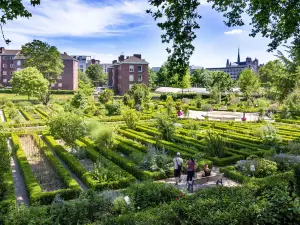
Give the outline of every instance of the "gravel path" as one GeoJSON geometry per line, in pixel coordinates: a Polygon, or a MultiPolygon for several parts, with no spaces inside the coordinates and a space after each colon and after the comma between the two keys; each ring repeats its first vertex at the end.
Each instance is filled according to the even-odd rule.
{"type": "Polygon", "coordinates": [[[48,147],[52,152],[60,161],[62,164],[69,172],[73,178],[74,179],[75,179],[81,188],[83,191],[84,189],[84,191],[88,189],[88,187],[73,173],[65,163],[63,160],[61,160],[59,156],[54,152],[56,151],[53,151],[52,147],[49,145],[48,144],[44,139],[43,136],[40,136],[41,138],[48,147]]]}
{"type": "MultiPolygon", "coordinates": [[[[29,205],[30,203],[27,191],[25,187],[25,183],[23,177],[21,173],[20,168],[17,161],[15,156],[12,156],[11,159],[10,163],[12,171],[13,178],[14,184],[15,193],[17,204],[18,205],[22,204],[29,205]]],[[[8,141],[8,145],[11,150],[12,148],[12,143],[10,139],[8,141]]]]}

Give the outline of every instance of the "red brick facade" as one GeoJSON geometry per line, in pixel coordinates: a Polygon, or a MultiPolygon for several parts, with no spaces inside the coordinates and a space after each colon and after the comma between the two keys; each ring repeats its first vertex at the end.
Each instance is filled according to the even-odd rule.
{"type": "Polygon", "coordinates": [[[113,60],[113,64],[108,70],[108,85],[112,87],[115,92],[121,95],[123,95],[128,92],[133,84],[142,83],[146,84],[148,86],[149,81],[148,76],[148,64],[145,60],[141,59],[141,55],[134,54],[136,55],[129,57],[128,56],[125,60],[122,54],[119,58],[119,62],[113,60]]]}
{"type": "MultiPolygon", "coordinates": [[[[4,86],[12,86],[8,83],[14,72],[23,68],[24,58],[18,55],[21,50],[6,50],[2,47],[0,50],[0,83],[4,86]]],[[[63,72],[57,81],[56,85],[52,85],[52,89],[57,90],[78,90],[78,61],[69,56],[65,53],[61,55],[64,65],[63,72]]]]}

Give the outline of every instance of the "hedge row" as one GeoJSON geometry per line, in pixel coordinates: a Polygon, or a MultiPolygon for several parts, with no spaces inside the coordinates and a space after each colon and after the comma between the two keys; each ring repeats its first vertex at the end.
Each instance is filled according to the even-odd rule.
{"type": "Polygon", "coordinates": [[[138,150],[138,151],[146,153],[148,150],[148,148],[139,143],[129,139],[123,137],[119,135],[116,135],[115,139],[119,141],[120,142],[124,143],[138,150]]]}
{"type": "Polygon", "coordinates": [[[160,100],[161,100],[165,101],[167,98],[167,96],[171,96],[173,99],[174,100],[185,98],[193,99],[199,97],[197,96],[201,96],[200,95],[196,93],[192,93],[193,92],[189,93],[175,93],[161,94],[160,96],[160,100]]]}
{"type": "MultiPolygon", "coordinates": [[[[113,116],[111,117],[104,117],[99,119],[98,121],[103,122],[113,122],[124,121],[124,120],[123,116],[113,116]]],[[[140,118],[140,120],[147,120],[152,118],[152,116],[150,115],[142,115],[140,118]]]]}
{"type": "MultiPolygon", "coordinates": [[[[53,94],[74,94],[74,91],[72,90],[51,90],[49,91],[53,94]]],[[[14,93],[12,89],[4,88],[6,89],[0,89],[0,93],[8,93],[12,94],[14,93]]]]}
{"type": "Polygon", "coordinates": [[[298,120],[285,119],[281,119],[277,118],[276,117],[275,122],[287,123],[290,124],[296,124],[300,125],[300,121],[298,120]]]}
{"type": "Polygon", "coordinates": [[[34,122],[22,123],[16,123],[12,124],[8,122],[4,123],[3,124],[4,127],[13,128],[31,127],[41,126],[45,126],[46,124],[45,122],[41,121],[32,121],[34,122]]]}
{"type": "Polygon", "coordinates": [[[45,120],[49,117],[47,113],[43,110],[37,107],[36,106],[36,110],[45,120]]]}
{"type": "Polygon", "coordinates": [[[220,168],[220,172],[224,173],[225,177],[226,177],[232,180],[236,181],[240,183],[245,183],[249,182],[251,178],[246,176],[235,170],[234,166],[230,166],[226,167],[220,168]]]}
{"type": "Polygon", "coordinates": [[[8,115],[6,108],[3,109],[3,114],[6,122],[9,123],[11,123],[11,120],[8,115]]]}
{"type": "Polygon", "coordinates": [[[16,134],[12,134],[12,139],[14,146],[14,150],[16,154],[16,157],[20,166],[21,171],[24,179],[26,188],[29,196],[30,202],[32,204],[44,205],[52,203],[54,199],[57,194],[60,194],[62,198],[67,200],[70,199],[74,198],[74,196],[78,195],[78,190],[68,189],[64,189],[48,192],[43,192],[39,184],[37,179],[33,173],[30,165],[22,148],[18,137],[16,134]]]}
{"type": "Polygon", "coordinates": [[[118,130],[119,133],[126,137],[131,139],[136,140],[142,143],[142,144],[149,145],[149,144],[154,146],[158,145],[160,148],[164,148],[167,152],[168,154],[173,156],[176,155],[177,152],[180,152],[182,157],[185,158],[192,156],[192,154],[177,148],[176,144],[160,140],[161,141],[157,142],[150,136],[145,136],[145,135],[140,133],[140,134],[133,133],[133,131],[131,130],[118,130]],[[176,148],[172,146],[175,145],[176,147],[176,148]]]}
{"type": "Polygon", "coordinates": [[[245,157],[241,155],[239,155],[232,153],[228,152],[227,151],[226,156],[227,157],[221,158],[216,157],[208,158],[213,161],[214,165],[219,166],[226,166],[234,164],[238,161],[244,159],[245,157]]]}
{"type": "MultiPolygon", "coordinates": [[[[117,153],[112,151],[113,150],[105,149],[105,150],[95,145],[93,141],[86,137],[81,140],[88,146],[92,148],[95,148],[98,152],[109,160],[110,160],[122,168],[130,173],[137,178],[141,180],[147,180],[151,179],[155,180],[160,179],[165,177],[166,176],[162,177],[162,173],[145,171],[138,168],[136,164],[129,160],[121,156],[117,153]]],[[[116,140],[117,144],[119,143],[116,140]]]]}
{"type": "MultiPolygon", "coordinates": [[[[4,179],[3,184],[1,184],[4,188],[4,192],[2,196],[2,200],[0,202],[0,214],[4,215],[6,214],[12,209],[16,207],[16,199],[14,187],[14,183],[11,169],[4,174],[4,179]]],[[[4,171],[1,171],[1,173],[4,173],[4,171]]],[[[6,137],[2,137],[0,138],[4,138],[6,137]]],[[[0,222],[1,224],[1,219],[0,222]]],[[[3,157],[2,155],[1,157],[3,157]]]]}
{"type": "Polygon", "coordinates": [[[18,108],[20,112],[27,121],[33,121],[34,119],[28,114],[30,113],[28,113],[20,107],[18,108]]]}
{"type": "Polygon", "coordinates": [[[116,182],[103,182],[101,183],[94,179],[93,178],[90,172],[87,171],[74,156],[70,153],[62,146],[58,144],[52,136],[45,134],[44,137],[46,141],[53,149],[60,158],[67,164],[71,171],[77,175],[88,187],[97,190],[113,189],[122,188],[122,186],[126,181],[122,180],[120,183],[116,182]]]}

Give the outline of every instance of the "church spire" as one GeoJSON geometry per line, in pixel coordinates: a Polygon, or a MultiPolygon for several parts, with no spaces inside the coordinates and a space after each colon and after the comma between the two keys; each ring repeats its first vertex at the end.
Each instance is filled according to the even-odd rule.
{"type": "Polygon", "coordinates": [[[237,62],[239,65],[240,61],[240,51],[238,46],[238,55],[237,62]]]}

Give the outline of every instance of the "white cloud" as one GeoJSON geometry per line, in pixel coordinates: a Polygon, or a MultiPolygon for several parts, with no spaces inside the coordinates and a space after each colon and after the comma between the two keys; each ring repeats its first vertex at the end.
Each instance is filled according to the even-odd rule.
{"type": "Polygon", "coordinates": [[[110,5],[99,3],[84,2],[83,0],[70,0],[66,1],[56,0],[43,0],[40,5],[34,8],[29,6],[29,10],[34,15],[29,19],[23,17],[8,23],[4,27],[5,32],[12,32],[29,36],[48,37],[75,36],[83,37],[110,35],[116,35],[128,32],[133,29],[137,29],[139,25],[129,26],[128,25],[137,21],[144,22],[146,19],[146,15],[145,11],[148,7],[147,1],[132,0],[116,1],[112,1],[113,5],[109,0],[110,5]]]}
{"type": "Polygon", "coordinates": [[[243,30],[238,29],[234,29],[229,31],[224,32],[225,35],[234,35],[243,33],[243,30]]]}

